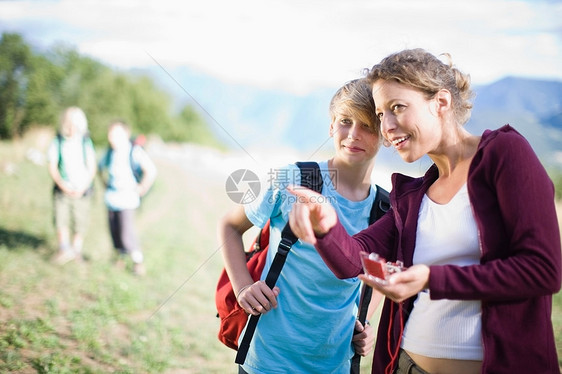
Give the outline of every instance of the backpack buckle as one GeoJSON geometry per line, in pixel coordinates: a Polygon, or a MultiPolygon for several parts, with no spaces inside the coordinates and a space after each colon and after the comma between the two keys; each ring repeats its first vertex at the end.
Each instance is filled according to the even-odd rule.
{"type": "Polygon", "coordinates": [[[277,253],[281,254],[279,255],[287,256],[293,244],[289,239],[285,238],[283,238],[279,244],[277,253]]]}

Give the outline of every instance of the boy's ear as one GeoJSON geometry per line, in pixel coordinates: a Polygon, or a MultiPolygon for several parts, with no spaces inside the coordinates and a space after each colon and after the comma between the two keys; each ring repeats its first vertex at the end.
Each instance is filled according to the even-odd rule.
{"type": "Polygon", "coordinates": [[[333,137],[334,132],[334,128],[333,121],[330,125],[329,130],[329,136],[332,137],[333,137]]]}

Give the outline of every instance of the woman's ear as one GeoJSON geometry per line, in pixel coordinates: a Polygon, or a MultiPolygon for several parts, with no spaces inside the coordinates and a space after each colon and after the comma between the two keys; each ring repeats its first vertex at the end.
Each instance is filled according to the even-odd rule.
{"type": "Polygon", "coordinates": [[[330,125],[329,130],[329,136],[332,137],[333,137],[334,131],[334,126],[333,121],[330,125]]]}
{"type": "Polygon", "coordinates": [[[449,90],[441,89],[435,94],[434,99],[436,114],[438,115],[442,115],[447,112],[452,108],[452,96],[449,90]]]}

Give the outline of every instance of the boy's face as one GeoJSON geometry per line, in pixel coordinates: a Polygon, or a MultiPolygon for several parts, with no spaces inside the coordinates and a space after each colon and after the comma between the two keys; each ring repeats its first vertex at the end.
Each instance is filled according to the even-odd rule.
{"type": "Polygon", "coordinates": [[[129,142],[129,135],[127,131],[123,126],[119,125],[113,125],[109,127],[108,136],[108,140],[112,148],[115,149],[121,148],[129,142]]]}
{"type": "Polygon", "coordinates": [[[368,163],[372,161],[378,152],[380,145],[380,138],[377,132],[373,130],[369,124],[363,122],[356,116],[349,112],[337,112],[330,128],[330,134],[333,138],[336,151],[336,157],[349,164],[362,163],[368,163]]]}

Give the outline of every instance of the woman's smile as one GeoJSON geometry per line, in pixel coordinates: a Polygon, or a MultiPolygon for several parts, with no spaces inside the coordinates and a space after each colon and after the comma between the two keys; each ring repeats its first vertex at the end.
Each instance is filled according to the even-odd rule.
{"type": "Polygon", "coordinates": [[[404,143],[405,142],[410,139],[410,136],[408,135],[406,136],[400,137],[390,140],[390,143],[397,149],[401,148],[404,143]]]}

